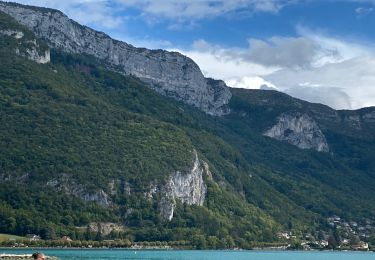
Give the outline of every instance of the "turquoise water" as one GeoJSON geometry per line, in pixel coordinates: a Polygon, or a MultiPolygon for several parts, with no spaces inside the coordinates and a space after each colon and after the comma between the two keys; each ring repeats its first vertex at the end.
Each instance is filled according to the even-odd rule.
{"type": "Polygon", "coordinates": [[[231,259],[238,260],[324,260],[375,260],[375,253],[369,252],[319,252],[273,251],[188,251],[170,250],[166,251],[160,250],[124,250],[116,249],[112,250],[108,249],[91,249],[87,250],[73,249],[45,249],[41,250],[21,249],[0,249],[0,253],[28,254],[37,251],[41,251],[50,256],[56,256],[63,260],[68,260],[79,259],[84,260],[88,259],[101,260],[115,260],[119,259],[134,260],[139,260],[143,259],[148,260],[225,260],[231,259]]]}

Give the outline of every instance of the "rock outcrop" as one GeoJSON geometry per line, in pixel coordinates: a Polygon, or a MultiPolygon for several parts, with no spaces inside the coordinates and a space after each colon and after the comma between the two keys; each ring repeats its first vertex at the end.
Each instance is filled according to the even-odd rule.
{"type": "Polygon", "coordinates": [[[161,215],[164,219],[171,220],[173,217],[174,210],[176,206],[176,200],[179,200],[183,203],[190,205],[197,205],[202,206],[204,203],[207,190],[206,184],[204,183],[203,176],[207,165],[202,166],[197,154],[194,150],[195,157],[191,171],[188,173],[175,172],[175,173],[171,175],[166,185],[162,188],[162,192],[165,194],[161,201],[159,205],[161,215]]]}
{"type": "Polygon", "coordinates": [[[50,61],[50,50],[46,50],[41,53],[40,52],[38,49],[39,47],[36,43],[35,41],[35,45],[29,49],[26,50],[27,55],[25,56],[28,58],[33,61],[37,63],[43,64],[51,62],[50,61]]]}
{"type": "Polygon", "coordinates": [[[85,201],[91,202],[95,202],[104,207],[107,207],[111,205],[110,199],[108,195],[104,190],[100,189],[96,189],[92,191],[87,189],[84,185],[76,183],[72,180],[66,175],[62,175],[60,178],[51,180],[46,183],[47,185],[65,193],[73,195],[80,198],[85,201]]]}
{"type": "Polygon", "coordinates": [[[362,128],[361,123],[361,119],[360,115],[356,114],[352,114],[354,115],[348,115],[344,117],[344,124],[345,122],[348,126],[357,130],[361,130],[362,128]]]}
{"type": "Polygon", "coordinates": [[[150,50],[142,48],[136,48],[129,44],[112,39],[105,34],[80,25],[58,11],[50,9],[30,7],[17,4],[0,2],[0,10],[10,15],[23,25],[29,28],[38,36],[47,41],[51,48],[59,48],[67,52],[92,55],[104,61],[108,67],[125,74],[137,76],[160,94],[179,100],[196,107],[209,114],[219,116],[229,113],[228,103],[231,97],[231,92],[224,82],[205,78],[197,64],[191,59],[176,52],[169,52],[161,50],[150,50]]]}
{"type": "Polygon", "coordinates": [[[363,121],[367,123],[375,123],[375,111],[370,111],[372,112],[367,113],[362,116],[363,121]]]}
{"type": "Polygon", "coordinates": [[[329,147],[325,137],[315,121],[311,117],[306,114],[296,113],[286,113],[279,116],[277,124],[270,129],[265,132],[264,135],[281,141],[285,141],[302,149],[313,149],[320,152],[329,152],[329,147]]]}
{"type": "Polygon", "coordinates": [[[13,37],[13,38],[18,39],[22,39],[24,35],[25,34],[21,31],[19,31],[8,29],[4,30],[0,30],[0,34],[13,37]]]}
{"type": "Polygon", "coordinates": [[[0,183],[5,182],[26,183],[25,182],[29,181],[30,178],[29,173],[26,173],[19,176],[10,174],[11,173],[5,174],[7,173],[0,173],[0,183]]]}
{"type": "Polygon", "coordinates": [[[105,236],[109,235],[112,232],[124,232],[125,230],[125,226],[122,225],[117,223],[107,222],[93,222],[88,225],[88,230],[91,232],[98,232],[105,236]]]}
{"type": "Polygon", "coordinates": [[[13,37],[16,41],[16,45],[14,46],[14,50],[16,54],[27,58],[35,62],[43,64],[46,63],[50,62],[50,51],[49,49],[43,50],[39,45],[36,39],[31,40],[23,39],[25,34],[21,31],[20,31],[8,29],[6,30],[0,30],[0,35],[4,36],[13,37]]]}

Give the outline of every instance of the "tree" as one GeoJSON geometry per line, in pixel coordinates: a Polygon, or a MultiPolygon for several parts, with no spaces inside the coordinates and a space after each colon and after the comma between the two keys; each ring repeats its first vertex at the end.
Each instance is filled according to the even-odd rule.
{"type": "Polygon", "coordinates": [[[234,240],[233,239],[230,235],[227,235],[224,240],[225,242],[225,248],[232,249],[230,248],[234,248],[235,244],[234,240]]]}
{"type": "Polygon", "coordinates": [[[333,234],[334,237],[338,246],[341,244],[341,237],[336,227],[335,228],[333,234]]]}
{"type": "Polygon", "coordinates": [[[325,238],[325,233],[321,230],[319,230],[317,237],[319,240],[324,240],[325,238]]]}
{"type": "Polygon", "coordinates": [[[210,249],[217,249],[219,244],[219,239],[215,236],[209,236],[207,239],[207,244],[210,249]]]}
{"type": "Polygon", "coordinates": [[[373,247],[375,247],[375,234],[374,234],[370,236],[369,240],[369,244],[373,247]]]}
{"type": "Polygon", "coordinates": [[[360,242],[360,238],[356,235],[352,235],[350,238],[350,245],[358,245],[360,242]]]}
{"type": "Polygon", "coordinates": [[[45,231],[44,238],[48,240],[53,240],[57,239],[56,231],[55,231],[54,227],[48,227],[45,231]]]}
{"type": "Polygon", "coordinates": [[[207,246],[206,240],[204,236],[205,235],[194,235],[193,238],[192,244],[198,249],[205,249],[207,246]]]}
{"type": "Polygon", "coordinates": [[[15,218],[13,217],[9,217],[2,220],[0,220],[0,229],[1,229],[7,232],[12,233],[16,230],[17,224],[17,222],[15,218]]]}
{"type": "Polygon", "coordinates": [[[103,239],[102,233],[99,231],[98,231],[95,237],[95,240],[98,241],[102,241],[103,239]]]}
{"type": "Polygon", "coordinates": [[[336,240],[334,236],[332,235],[330,235],[328,239],[328,248],[333,249],[337,248],[338,245],[336,240]]]}

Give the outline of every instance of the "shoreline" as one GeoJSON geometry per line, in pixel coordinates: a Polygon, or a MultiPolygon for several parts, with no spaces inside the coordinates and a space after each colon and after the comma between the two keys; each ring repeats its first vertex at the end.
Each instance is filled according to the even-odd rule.
{"type": "MultiPolygon", "coordinates": [[[[74,247],[0,247],[0,250],[115,250],[138,251],[143,251],[141,250],[148,251],[238,251],[271,252],[339,252],[362,253],[375,253],[375,250],[341,250],[323,249],[301,250],[276,249],[274,248],[264,248],[242,249],[194,249],[172,248],[162,248],[164,247],[156,248],[128,248],[112,247],[114,248],[108,247],[94,247],[90,248],[74,247]]],[[[1,257],[4,253],[0,253],[0,260],[1,259],[6,259],[1,257]]],[[[49,258],[46,256],[48,260],[49,259],[57,259],[55,258],[49,258]]],[[[11,253],[6,255],[12,255],[11,253]]]]}
{"type": "MultiPolygon", "coordinates": [[[[1,253],[0,255],[0,259],[18,260],[24,260],[33,259],[33,258],[32,254],[17,254],[1,253]]],[[[58,257],[45,255],[45,259],[48,260],[56,260],[60,259],[58,257]]]]}

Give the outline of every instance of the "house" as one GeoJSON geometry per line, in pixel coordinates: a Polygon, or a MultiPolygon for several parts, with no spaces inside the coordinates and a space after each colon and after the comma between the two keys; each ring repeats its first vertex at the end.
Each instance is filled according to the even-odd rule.
{"type": "Polygon", "coordinates": [[[280,232],[277,234],[279,238],[281,238],[288,239],[288,241],[291,237],[291,232],[280,232]]]}
{"type": "Polygon", "coordinates": [[[35,234],[27,234],[26,236],[29,240],[30,241],[36,241],[41,240],[40,236],[35,234]]]}
{"type": "Polygon", "coordinates": [[[326,247],[327,247],[329,243],[328,242],[327,240],[321,240],[320,243],[321,246],[326,247]]]}
{"type": "Polygon", "coordinates": [[[64,241],[74,241],[68,236],[63,236],[61,239],[64,241]]]}
{"type": "Polygon", "coordinates": [[[349,245],[350,243],[349,239],[343,239],[341,242],[342,245],[349,245]]]}
{"type": "Polygon", "coordinates": [[[352,249],[355,250],[368,251],[369,249],[368,243],[361,241],[356,245],[352,245],[352,249]]]}

